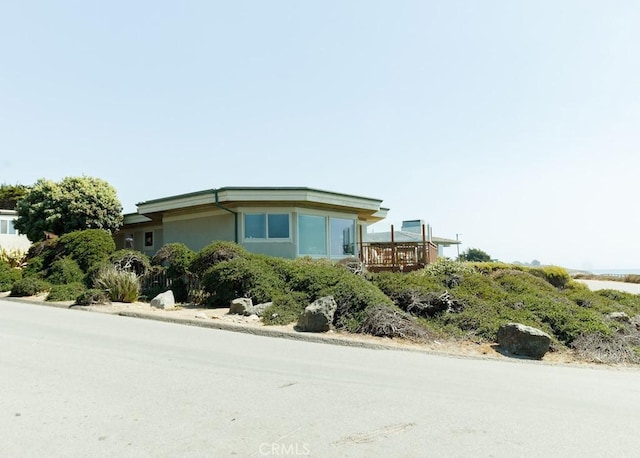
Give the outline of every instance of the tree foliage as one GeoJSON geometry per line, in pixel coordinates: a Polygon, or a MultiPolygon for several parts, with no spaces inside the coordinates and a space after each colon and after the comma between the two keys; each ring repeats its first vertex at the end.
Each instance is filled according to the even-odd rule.
{"type": "Polygon", "coordinates": [[[2,184],[0,187],[0,209],[5,209],[12,210],[16,207],[16,203],[21,199],[27,194],[29,188],[24,185],[10,185],[2,184]]]}
{"type": "Polygon", "coordinates": [[[460,261],[479,262],[488,262],[492,260],[490,255],[483,251],[477,248],[470,248],[461,254],[459,258],[460,261]]]}
{"type": "Polygon", "coordinates": [[[123,221],[122,208],[114,188],[106,182],[100,179],[91,177],[66,177],[59,183],[44,179],[38,180],[22,199],[17,202],[16,208],[18,215],[15,227],[33,242],[45,239],[45,232],[61,235],[77,230],[92,229],[103,229],[112,233],[120,227],[123,221]]]}

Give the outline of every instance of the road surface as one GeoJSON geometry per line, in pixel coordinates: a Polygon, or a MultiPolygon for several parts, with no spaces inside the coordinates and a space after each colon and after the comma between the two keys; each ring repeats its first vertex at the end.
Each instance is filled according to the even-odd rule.
{"type": "Polygon", "coordinates": [[[557,366],[537,362],[466,359],[402,351],[365,349],[279,339],[132,318],[0,301],[0,456],[40,457],[45,456],[151,456],[238,457],[281,456],[357,457],[526,456],[637,456],[640,445],[637,423],[640,416],[640,371],[629,369],[620,370],[557,366]]]}
{"type": "Polygon", "coordinates": [[[611,289],[630,293],[635,294],[640,294],[640,284],[615,281],[592,280],[578,279],[577,281],[582,283],[586,285],[593,291],[605,289],[611,289]]]}

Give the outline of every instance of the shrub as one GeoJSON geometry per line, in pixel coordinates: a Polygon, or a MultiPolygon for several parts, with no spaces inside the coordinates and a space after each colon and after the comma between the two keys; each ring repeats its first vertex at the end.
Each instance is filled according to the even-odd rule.
{"type": "Polygon", "coordinates": [[[7,262],[0,261],[0,291],[2,292],[11,290],[14,283],[18,281],[22,278],[22,273],[20,269],[14,268],[10,266],[7,262]]]}
{"type": "Polygon", "coordinates": [[[595,333],[588,333],[577,337],[571,344],[577,355],[583,359],[599,363],[612,364],[627,363],[631,363],[635,364],[640,363],[640,356],[625,340],[624,336],[618,335],[605,336],[595,333]]]}
{"type": "Polygon", "coordinates": [[[210,268],[223,261],[231,260],[238,257],[245,257],[250,254],[241,246],[232,242],[221,241],[217,241],[208,245],[196,253],[190,265],[189,270],[201,279],[210,268]]]}
{"type": "Polygon", "coordinates": [[[85,276],[77,262],[69,257],[65,257],[53,262],[53,263],[48,271],[48,274],[46,278],[49,282],[56,285],[60,285],[83,282],[85,276]]]}
{"type": "Polygon", "coordinates": [[[0,248],[0,262],[5,262],[11,267],[20,267],[24,262],[26,258],[26,253],[24,250],[16,249],[8,249],[0,248]]]}
{"type": "Polygon", "coordinates": [[[46,274],[46,270],[44,267],[44,257],[38,256],[28,260],[25,267],[23,269],[23,277],[31,277],[43,279],[46,274]]]}
{"type": "Polygon", "coordinates": [[[103,261],[108,260],[109,256],[115,251],[115,243],[111,235],[108,231],[100,229],[87,229],[89,230],[76,231],[65,234],[58,239],[58,243],[62,248],[64,254],[73,258],[84,272],[88,271],[90,267],[103,261]]]}
{"type": "Polygon", "coordinates": [[[277,293],[285,290],[285,284],[277,275],[272,267],[259,256],[252,256],[251,259],[238,257],[217,263],[206,272],[202,281],[203,290],[211,295],[211,305],[219,307],[228,307],[233,299],[240,297],[250,297],[254,303],[269,302],[277,293]]]}
{"type": "Polygon", "coordinates": [[[61,301],[75,301],[77,297],[83,293],[86,289],[85,285],[80,282],[75,282],[73,283],[52,285],[48,295],[46,299],[48,301],[60,302],[61,301]]]}
{"type": "Polygon", "coordinates": [[[530,273],[544,279],[549,283],[557,288],[564,288],[571,281],[571,277],[568,272],[564,269],[560,267],[552,266],[546,266],[544,267],[540,267],[532,268],[528,269],[530,273]]]}
{"type": "Polygon", "coordinates": [[[33,296],[46,291],[50,289],[51,285],[45,281],[32,277],[25,277],[15,283],[12,287],[10,295],[16,297],[33,296]]]}
{"type": "Polygon", "coordinates": [[[268,307],[263,314],[262,321],[268,325],[286,325],[296,321],[300,316],[304,310],[309,304],[306,293],[295,292],[291,292],[286,294],[278,294],[272,298],[272,306],[268,307]]]}
{"type": "Polygon", "coordinates": [[[121,271],[114,267],[108,267],[99,271],[94,280],[97,287],[106,291],[111,301],[116,302],[123,302],[130,303],[138,300],[140,293],[140,285],[137,277],[133,272],[121,271]]]}
{"type": "Polygon", "coordinates": [[[192,276],[190,270],[190,266],[194,258],[195,253],[185,245],[181,243],[171,243],[163,246],[152,259],[152,264],[165,268],[167,277],[171,283],[170,289],[173,291],[176,301],[181,302],[185,302],[189,300],[189,292],[192,276]]]}
{"type": "Polygon", "coordinates": [[[78,295],[75,299],[77,305],[100,305],[107,304],[110,302],[107,292],[97,289],[87,289],[78,295]]]}
{"type": "Polygon", "coordinates": [[[138,276],[144,275],[149,269],[151,265],[149,257],[146,254],[139,251],[126,249],[122,249],[114,252],[109,257],[109,262],[119,270],[133,272],[138,276]]]}
{"type": "MultiPolygon", "coordinates": [[[[153,265],[157,265],[165,267],[167,270],[167,275],[173,279],[178,278],[190,272],[190,264],[194,261],[195,253],[185,245],[181,243],[171,243],[163,246],[153,257],[151,261],[153,265]]],[[[199,262],[204,266],[206,263],[201,259],[199,262]]]]}
{"type": "Polygon", "coordinates": [[[417,341],[423,341],[428,338],[428,333],[426,329],[418,324],[416,320],[406,313],[391,307],[383,306],[368,307],[363,320],[355,332],[369,334],[380,337],[395,338],[402,338],[417,341]]]}

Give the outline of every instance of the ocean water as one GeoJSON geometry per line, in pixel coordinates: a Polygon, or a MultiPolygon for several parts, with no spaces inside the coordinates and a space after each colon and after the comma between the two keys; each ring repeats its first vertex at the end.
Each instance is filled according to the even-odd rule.
{"type": "Polygon", "coordinates": [[[635,269],[590,269],[589,272],[598,275],[626,275],[633,274],[640,275],[640,268],[635,269]]]}

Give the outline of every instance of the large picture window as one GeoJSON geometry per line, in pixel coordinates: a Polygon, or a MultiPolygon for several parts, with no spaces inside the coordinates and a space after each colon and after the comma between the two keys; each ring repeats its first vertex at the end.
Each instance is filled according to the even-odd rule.
{"type": "Polygon", "coordinates": [[[299,246],[299,254],[303,255],[331,257],[339,258],[355,254],[355,220],[353,219],[308,215],[301,214],[298,218],[299,246]]]}
{"type": "Polygon", "coordinates": [[[289,214],[265,213],[259,214],[244,214],[244,235],[245,239],[288,239],[290,236],[290,221],[289,214]]]}
{"type": "Polygon", "coordinates": [[[327,252],[326,245],[326,218],[321,216],[305,215],[300,214],[298,218],[299,248],[300,255],[321,256],[326,256],[327,252]]]}
{"type": "Polygon", "coordinates": [[[353,219],[332,218],[330,220],[331,252],[331,256],[355,255],[355,240],[354,236],[355,228],[355,223],[353,219]]]}

